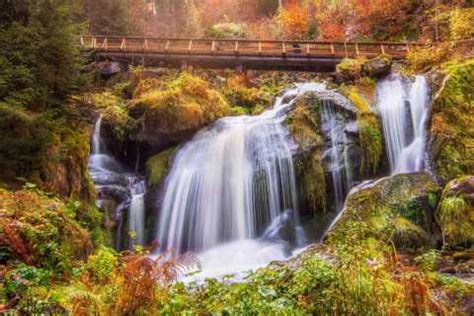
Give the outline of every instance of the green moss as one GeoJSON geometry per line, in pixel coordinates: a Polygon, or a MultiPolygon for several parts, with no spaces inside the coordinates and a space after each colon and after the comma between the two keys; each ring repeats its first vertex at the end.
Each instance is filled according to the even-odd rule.
{"type": "Polygon", "coordinates": [[[144,121],[145,131],[157,135],[157,129],[166,134],[187,134],[193,132],[223,116],[230,114],[231,110],[229,105],[224,98],[218,91],[211,89],[208,83],[197,77],[187,73],[182,73],[178,78],[169,83],[161,90],[153,90],[143,94],[141,98],[136,101],[136,105],[145,109],[144,121]]]}
{"type": "Polygon", "coordinates": [[[363,150],[363,154],[361,162],[360,171],[363,174],[370,175],[374,175],[377,171],[381,161],[383,150],[383,138],[380,124],[375,113],[371,108],[370,103],[374,101],[375,97],[375,87],[373,83],[374,82],[369,79],[363,81],[357,86],[343,86],[338,90],[349,99],[359,111],[357,118],[357,123],[359,131],[359,147],[363,150]]]}
{"type": "Polygon", "coordinates": [[[308,98],[300,98],[295,104],[294,109],[291,114],[287,117],[286,122],[292,135],[299,147],[301,153],[295,162],[297,177],[302,185],[300,185],[304,197],[313,211],[320,210],[325,211],[327,207],[327,184],[322,159],[322,152],[324,148],[324,142],[322,137],[318,120],[318,112],[319,104],[316,99],[308,98]]]}
{"type": "Polygon", "coordinates": [[[464,62],[448,64],[444,67],[447,77],[443,86],[434,99],[432,107],[432,116],[431,125],[432,143],[430,149],[430,153],[436,174],[444,181],[448,181],[461,175],[474,173],[474,152],[472,149],[474,145],[474,117],[472,113],[474,106],[473,100],[474,90],[472,83],[474,80],[474,60],[472,58],[464,62]]]}
{"type": "Polygon", "coordinates": [[[149,184],[151,186],[155,186],[161,183],[165,177],[168,171],[171,164],[171,159],[173,155],[176,151],[176,148],[171,148],[160,153],[148,159],[146,163],[146,167],[149,184]]]}
{"type": "Polygon", "coordinates": [[[383,149],[383,138],[377,118],[372,115],[360,114],[358,117],[357,122],[359,130],[359,145],[364,153],[361,164],[361,173],[366,174],[375,174],[377,171],[381,161],[383,149]]]}
{"type": "Polygon", "coordinates": [[[392,240],[398,247],[417,247],[429,244],[432,231],[432,224],[434,209],[430,207],[429,195],[439,192],[437,184],[425,173],[398,175],[381,180],[372,187],[360,190],[348,196],[343,215],[328,237],[329,244],[357,243],[366,238],[372,237],[378,240],[392,240]]]}
{"type": "Polygon", "coordinates": [[[226,98],[231,105],[250,109],[254,107],[259,105],[264,107],[268,107],[270,105],[271,99],[269,95],[265,93],[261,90],[256,88],[248,88],[240,86],[234,86],[227,89],[225,93],[226,98]]]}
{"type": "Polygon", "coordinates": [[[248,110],[245,108],[238,106],[233,106],[231,109],[233,117],[234,116],[246,115],[248,114],[248,110]]]}
{"type": "Polygon", "coordinates": [[[349,58],[344,58],[336,67],[336,73],[340,80],[345,81],[353,81],[359,79],[361,76],[361,69],[363,62],[362,58],[361,60],[349,58]]]}
{"type": "Polygon", "coordinates": [[[442,230],[445,243],[450,246],[473,245],[474,243],[474,206],[470,201],[470,196],[472,190],[469,186],[472,176],[468,176],[453,180],[447,184],[442,196],[436,215],[437,220],[442,230]],[[466,186],[466,190],[462,188],[466,186]],[[453,188],[461,188],[457,189],[453,190],[453,188]]]}

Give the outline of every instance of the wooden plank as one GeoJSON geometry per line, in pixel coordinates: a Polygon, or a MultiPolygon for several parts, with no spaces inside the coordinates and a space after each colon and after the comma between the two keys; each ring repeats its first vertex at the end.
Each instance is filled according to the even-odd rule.
{"type": "Polygon", "coordinates": [[[193,40],[190,40],[188,46],[187,51],[188,49],[188,53],[191,52],[193,45],[193,40]]]}

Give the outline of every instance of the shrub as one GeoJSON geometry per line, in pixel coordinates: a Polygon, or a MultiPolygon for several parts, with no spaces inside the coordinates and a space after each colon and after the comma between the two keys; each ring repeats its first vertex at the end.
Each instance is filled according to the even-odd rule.
{"type": "Polygon", "coordinates": [[[23,190],[16,192],[10,192],[0,189],[0,209],[2,213],[0,220],[0,230],[4,232],[5,239],[0,240],[0,243],[5,243],[17,257],[26,263],[31,264],[60,273],[69,274],[74,258],[83,258],[91,251],[92,245],[89,233],[67,214],[66,207],[62,201],[47,196],[47,195],[30,190],[23,190]]]}
{"type": "Polygon", "coordinates": [[[89,257],[84,267],[84,272],[91,281],[97,284],[105,284],[109,283],[114,276],[115,270],[118,264],[118,260],[116,252],[112,249],[103,246],[98,249],[96,253],[90,256],[89,257]]]}
{"type": "Polygon", "coordinates": [[[474,8],[469,8],[463,9],[457,8],[451,12],[450,21],[450,34],[451,40],[455,40],[472,39],[474,36],[474,27],[473,29],[474,21],[474,8]]]}
{"type": "Polygon", "coordinates": [[[227,23],[222,23],[220,24],[216,24],[211,26],[206,29],[205,33],[206,37],[215,38],[245,38],[247,32],[245,24],[227,23]]]}
{"type": "Polygon", "coordinates": [[[442,63],[453,57],[453,51],[450,43],[441,43],[431,47],[424,47],[414,48],[409,51],[407,57],[410,67],[413,72],[425,72],[433,67],[442,63]]]}

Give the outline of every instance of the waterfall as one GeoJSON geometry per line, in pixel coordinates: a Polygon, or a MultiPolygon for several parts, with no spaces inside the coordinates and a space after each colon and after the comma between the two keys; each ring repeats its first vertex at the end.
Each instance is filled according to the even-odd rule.
{"type": "Polygon", "coordinates": [[[258,116],[244,116],[223,118],[199,133],[179,150],[166,181],[166,187],[157,227],[157,238],[163,250],[171,249],[179,253],[189,250],[197,252],[207,250],[225,242],[249,240],[262,235],[267,227],[286,211],[291,212],[293,218],[297,218],[298,209],[295,176],[292,155],[296,147],[283,123],[295,97],[308,91],[325,89],[323,84],[304,84],[286,92],[284,96],[277,99],[274,107],[258,116]]]}
{"type": "Polygon", "coordinates": [[[385,140],[392,174],[415,172],[423,169],[423,165],[426,145],[426,123],[428,115],[428,96],[429,88],[426,79],[422,76],[416,76],[414,82],[410,82],[405,78],[399,75],[393,75],[379,83],[377,87],[378,107],[381,116],[385,140]]]}
{"type": "Polygon", "coordinates": [[[95,125],[92,140],[92,154],[100,154],[101,152],[101,144],[102,140],[101,136],[102,116],[103,115],[100,115],[95,125]]]}
{"type": "Polygon", "coordinates": [[[121,230],[124,214],[129,216],[129,231],[134,232],[135,238],[130,238],[128,245],[143,244],[145,240],[144,231],[145,202],[144,204],[145,184],[135,174],[127,171],[126,168],[107,152],[101,133],[102,127],[102,116],[100,116],[95,125],[92,137],[91,152],[88,163],[89,171],[98,193],[97,207],[111,208],[115,211],[114,220],[117,228],[116,240],[115,244],[117,249],[123,248],[121,230]]]}
{"type": "Polygon", "coordinates": [[[341,113],[334,110],[334,106],[330,102],[324,99],[321,114],[323,125],[323,131],[325,135],[329,135],[331,146],[324,156],[330,156],[323,158],[328,158],[328,166],[331,176],[334,194],[336,211],[340,211],[342,209],[346,195],[352,186],[352,175],[348,153],[348,140],[345,132],[346,128],[346,123],[341,113]]]}
{"type": "Polygon", "coordinates": [[[132,184],[131,192],[132,196],[129,211],[129,232],[133,232],[135,236],[131,239],[130,246],[137,245],[145,245],[145,203],[144,199],[146,191],[145,181],[139,181],[138,183],[132,184]]]}

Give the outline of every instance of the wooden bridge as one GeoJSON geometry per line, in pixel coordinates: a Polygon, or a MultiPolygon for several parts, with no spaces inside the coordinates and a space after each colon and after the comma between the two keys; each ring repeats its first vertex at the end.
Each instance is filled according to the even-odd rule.
{"type": "Polygon", "coordinates": [[[141,64],[147,66],[168,66],[179,67],[186,65],[217,69],[230,68],[237,68],[261,70],[281,70],[327,72],[332,72],[337,64],[345,57],[357,57],[361,56],[369,58],[386,53],[397,59],[403,59],[411,49],[424,44],[414,43],[374,42],[370,43],[342,41],[285,41],[263,40],[223,39],[171,38],[137,37],[95,36],[81,36],[81,46],[84,51],[91,51],[97,58],[114,60],[134,64],[141,64]]]}

